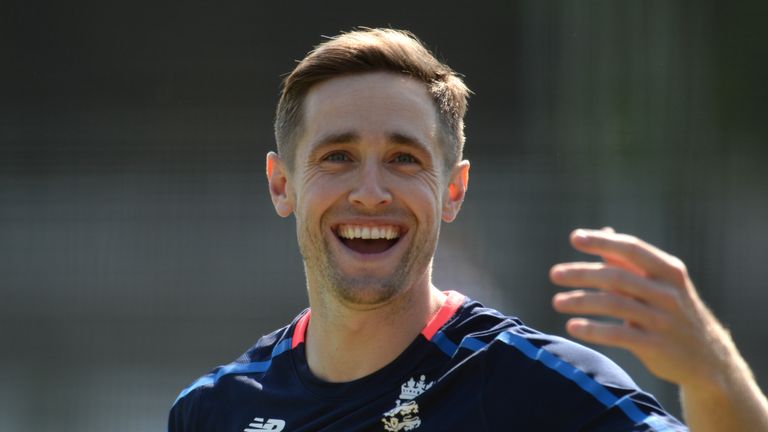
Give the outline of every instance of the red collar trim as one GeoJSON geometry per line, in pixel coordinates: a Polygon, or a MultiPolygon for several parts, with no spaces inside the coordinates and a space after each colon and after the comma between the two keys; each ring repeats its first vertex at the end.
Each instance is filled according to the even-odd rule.
{"type": "Polygon", "coordinates": [[[311,313],[311,310],[307,310],[305,314],[299,318],[298,322],[296,323],[292,337],[291,350],[297,346],[301,343],[305,341],[306,330],[308,325],[311,313]]]}
{"type": "Polygon", "coordinates": [[[460,306],[464,303],[465,297],[464,295],[455,291],[444,291],[447,297],[444,303],[441,307],[424,328],[421,333],[427,340],[431,340],[435,333],[453,316],[460,306]]]}
{"type": "MultiPolygon", "coordinates": [[[[427,340],[431,340],[434,335],[455,313],[463,303],[465,299],[464,295],[455,291],[445,291],[446,297],[444,303],[431,319],[421,332],[421,333],[427,340]]],[[[307,310],[305,314],[299,318],[295,326],[294,331],[292,336],[291,349],[295,348],[301,343],[305,342],[305,337],[307,328],[310,318],[311,310],[307,310]]]]}

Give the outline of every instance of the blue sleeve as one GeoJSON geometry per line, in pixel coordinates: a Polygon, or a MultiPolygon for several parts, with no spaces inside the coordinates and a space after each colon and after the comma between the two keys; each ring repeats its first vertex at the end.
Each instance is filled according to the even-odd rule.
{"type": "Polygon", "coordinates": [[[652,396],[642,391],[619,366],[603,355],[583,346],[559,337],[532,333],[512,329],[497,335],[490,347],[483,366],[484,392],[484,405],[488,422],[493,430],[509,429],[510,424],[521,430],[573,430],[594,432],[603,431],[656,431],[660,432],[687,431],[686,427],[664,411],[652,396]]]}
{"type": "Polygon", "coordinates": [[[581,428],[580,432],[611,432],[615,431],[650,432],[687,432],[688,428],[662,409],[656,400],[648,394],[638,391],[626,396],[629,401],[643,413],[642,421],[627,423],[628,416],[619,405],[607,407],[588,423],[581,428]]]}
{"type": "Polygon", "coordinates": [[[541,347],[563,364],[553,367],[559,374],[574,381],[582,391],[584,397],[591,397],[597,400],[601,405],[593,419],[580,429],[585,432],[620,431],[679,432],[688,431],[688,428],[664,410],[655,398],[639,388],[623,369],[603,354],[563,338],[553,337],[550,343],[541,347]]]}

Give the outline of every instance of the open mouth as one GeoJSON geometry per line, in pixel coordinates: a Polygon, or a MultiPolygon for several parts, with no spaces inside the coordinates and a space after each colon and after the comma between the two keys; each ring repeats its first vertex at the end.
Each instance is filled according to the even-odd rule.
{"type": "Polygon", "coordinates": [[[376,254],[384,252],[393,247],[399,240],[403,233],[400,227],[392,225],[380,225],[372,226],[364,225],[342,224],[337,227],[334,231],[337,236],[343,244],[355,252],[363,254],[376,254]]]}

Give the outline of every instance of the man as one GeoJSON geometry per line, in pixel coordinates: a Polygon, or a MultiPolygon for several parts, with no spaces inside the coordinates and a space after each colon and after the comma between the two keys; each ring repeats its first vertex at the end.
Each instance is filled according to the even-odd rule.
{"type": "MultiPolygon", "coordinates": [[[[464,114],[469,91],[454,71],[439,62],[411,34],[384,28],[347,33],[323,43],[301,61],[285,81],[275,123],[278,154],[269,152],[266,168],[271,198],[279,216],[295,216],[298,241],[304,261],[310,307],[285,327],[263,337],[239,359],[200,378],[180,394],[170,413],[170,431],[419,431],[484,430],[599,431],[686,430],[609,359],[576,343],[534,331],[515,319],[484,307],[456,292],[442,292],[431,284],[431,267],[441,221],[451,222],[458,214],[467,189],[469,162],[462,160],[464,114]]],[[[699,299],[680,261],[640,240],[608,230],[576,230],[570,239],[576,249],[603,257],[605,263],[569,263],[552,267],[551,280],[563,286],[599,290],[563,292],[554,298],[555,309],[566,313],[609,316],[623,321],[623,326],[576,318],[567,323],[569,333],[586,341],[630,349],[656,374],[680,385],[685,415],[692,431],[768,430],[768,406],[729,337],[699,299]]]]}

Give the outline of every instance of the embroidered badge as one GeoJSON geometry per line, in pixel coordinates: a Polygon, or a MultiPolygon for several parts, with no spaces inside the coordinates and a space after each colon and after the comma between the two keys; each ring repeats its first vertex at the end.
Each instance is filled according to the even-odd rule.
{"type": "Polygon", "coordinates": [[[385,430],[389,432],[408,431],[418,428],[421,424],[421,421],[417,414],[419,413],[419,407],[414,399],[430,388],[434,382],[427,383],[424,375],[421,376],[418,382],[413,377],[401,386],[401,392],[399,398],[396,400],[395,407],[384,413],[382,420],[385,430]]]}

